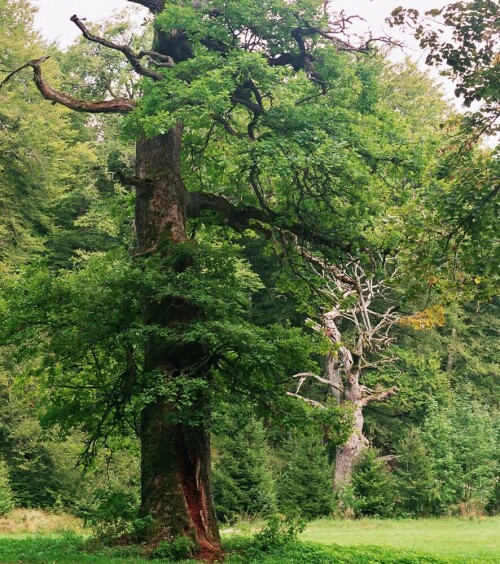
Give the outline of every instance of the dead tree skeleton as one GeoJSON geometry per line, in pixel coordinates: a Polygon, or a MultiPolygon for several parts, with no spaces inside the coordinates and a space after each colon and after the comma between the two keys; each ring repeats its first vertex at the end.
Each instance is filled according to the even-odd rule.
{"type": "MultiPolygon", "coordinates": [[[[394,339],[390,331],[400,318],[394,306],[387,307],[387,297],[390,290],[389,280],[370,273],[354,258],[342,267],[332,265],[308,252],[302,251],[303,256],[310,264],[322,281],[320,292],[331,306],[322,316],[320,324],[310,320],[312,328],[324,335],[331,345],[326,361],[326,368],[323,376],[307,372],[297,374],[293,377],[299,380],[295,392],[287,392],[290,396],[299,398],[320,409],[326,407],[322,403],[304,396],[300,393],[304,384],[308,379],[313,379],[326,386],[330,395],[335,397],[338,403],[352,411],[353,427],[348,439],[343,445],[337,447],[335,463],[334,488],[338,488],[349,481],[355,461],[369,443],[363,433],[363,408],[373,402],[387,402],[398,390],[396,386],[384,389],[378,386],[373,390],[362,384],[362,377],[367,371],[376,369],[395,360],[387,351],[394,339]],[[348,325],[350,335],[341,332],[342,325],[348,325]]],[[[397,276],[397,269],[393,269],[388,278],[393,279],[397,276]]]]}

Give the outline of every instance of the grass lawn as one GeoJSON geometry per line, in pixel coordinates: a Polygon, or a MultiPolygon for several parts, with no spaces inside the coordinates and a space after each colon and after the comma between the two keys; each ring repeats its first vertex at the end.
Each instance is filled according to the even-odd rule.
{"type": "Polygon", "coordinates": [[[461,558],[468,562],[500,562],[500,517],[469,520],[454,518],[406,520],[388,520],[368,519],[345,521],[327,519],[315,521],[309,524],[306,530],[302,535],[302,539],[328,545],[335,544],[345,546],[366,545],[392,547],[408,550],[423,551],[437,556],[461,558]]]}
{"type": "MultiPolygon", "coordinates": [[[[226,564],[389,564],[500,563],[500,517],[476,520],[446,519],[398,520],[365,520],[353,521],[321,520],[311,523],[302,535],[303,543],[271,548],[260,547],[250,533],[260,528],[258,523],[247,523],[225,532],[223,536],[227,555],[226,564]]],[[[12,515],[10,520],[4,520],[0,529],[0,563],[93,564],[137,564],[148,561],[143,559],[140,547],[118,547],[108,548],[89,544],[88,531],[84,531],[78,521],[66,516],[52,516],[39,511],[12,515]]],[[[149,560],[149,562],[165,562],[165,560],[149,560]]]]}

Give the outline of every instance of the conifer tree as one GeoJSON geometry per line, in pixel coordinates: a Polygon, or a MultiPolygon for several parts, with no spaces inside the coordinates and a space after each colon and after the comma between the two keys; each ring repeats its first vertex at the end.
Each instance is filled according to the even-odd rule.
{"type": "Polygon", "coordinates": [[[421,516],[434,514],[439,504],[439,488],[436,475],[433,469],[431,456],[423,440],[421,431],[417,428],[413,428],[399,443],[396,448],[397,465],[395,469],[396,487],[397,494],[396,499],[396,510],[406,515],[415,516],[421,516]]]}
{"type": "Polygon", "coordinates": [[[362,515],[384,517],[390,516],[394,503],[394,486],[392,476],[384,461],[379,459],[377,450],[369,448],[365,450],[354,465],[354,469],[352,482],[353,492],[356,499],[356,509],[362,515]]]}
{"type": "Polygon", "coordinates": [[[217,514],[220,520],[230,522],[241,516],[265,516],[276,510],[276,500],[275,483],[271,468],[272,463],[265,432],[262,422],[253,418],[244,423],[235,416],[232,420],[227,421],[223,434],[214,439],[215,454],[213,471],[214,481],[214,495],[217,514]]]}
{"type": "Polygon", "coordinates": [[[280,509],[286,512],[297,513],[309,519],[331,514],[333,503],[333,494],[331,484],[332,468],[324,445],[320,436],[312,432],[306,433],[296,432],[288,437],[283,446],[281,454],[282,459],[280,472],[278,480],[278,497],[280,509]]]}

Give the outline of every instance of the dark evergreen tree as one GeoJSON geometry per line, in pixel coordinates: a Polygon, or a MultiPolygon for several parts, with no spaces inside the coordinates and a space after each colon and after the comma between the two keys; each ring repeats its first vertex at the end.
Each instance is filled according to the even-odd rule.
{"type": "Polygon", "coordinates": [[[413,428],[399,443],[396,448],[397,464],[394,472],[396,480],[396,510],[401,513],[412,516],[421,516],[434,514],[439,504],[439,489],[436,475],[433,470],[431,456],[423,440],[421,432],[418,428],[413,428]]]}
{"type": "Polygon", "coordinates": [[[272,464],[269,448],[267,443],[265,430],[261,421],[251,418],[247,421],[243,421],[233,412],[233,417],[226,420],[224,434],[214,437],[214,462],[213,466],[214,494],[217,515],[220,520],[230,522],[241,516],[265,516],[276,510],[276,499],[275,484],[271,468],[272,464]]]}
{"type": "Polygon", "coordinates": [[[394,505],[394,485],[392,475],[385,462],[379,458],[379,454],[376,449],[368,448],[361,456],[355,465],[352,481],[353,494],[356,500],[356,509],[359,514],[365,516],[372,516],[385,517],[390,516],[394,505]]]}
{"type": "Polygon", "coordinates": [[[305,433],[296,432],[285,441],[281,454],[282,462],[278,482],[278,497],[280,509],[287,513],[297,513],[306,518],[311,519],[322,516],[328,515],[332,512],[333,504],[332,477],[332,466],[329,461],[326,450],[321,437],[316,433],[311,432],[305,433]]]}

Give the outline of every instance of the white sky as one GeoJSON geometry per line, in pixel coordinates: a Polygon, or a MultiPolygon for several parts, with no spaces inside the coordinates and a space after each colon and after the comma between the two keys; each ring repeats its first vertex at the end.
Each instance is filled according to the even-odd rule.
{"type": "MultiPolygon", "coordinates": [[[[109,15],[115,10],[138,5],[122,0],[33,0],[39,11],[36,17],[36,24],[46,39],[50,41],[58,41],[62,46],[66,46],[76,38],[79,32],[75,25],[68,20],[74,14],[92,21],[104,18],[109,15]]],[[[395,31],[390,29],[384,24],[384,20],[394,8],[402,4],[417,8],[422,12],[428,9],[442,6],[448,2],[443,0],[335,0],[332,4],[333,8],[338,11],[344,9],[347,15],[355,14],[364,18],[367,23],[362,25],[365,30],[370,27],[374,35],[395,35],[395,31]]],[[[408,54],[416,57],[417,53],[416,49],[408,49],[408,54]]],[[[145,9],[144,14],[148,13],[145,9]]]]}
{"type": "MultiPolygon", "coordinates": [[[[138,8],[138,4],[133,4],[124,0],[33,0],[34,5],[39,9],[35,17],[36,25],[48,41],[56,41],[63,47],[69,45],[80,33],[76,26],[70,21],[70,17],[75,14],[90,21],[94,21],[105,18],[115,11],[130,7],[138,8]]],[[[385,21],[395,7],[402,5],[410,7],[416,7],[422,13],[428,9],[440,7],[450,2],[447,0],[334,0],[331,5],[335,11],[345,10],[346,15],[359,15],[367,22],[357,22],[354,29],[358,34],[365,34],[369,31],[375,36],[390,36],[403,42],[406,46],[404,51],[394,50],[393,59],[401,59],[406,55],[418,61],[421,67],[425,67],[423,61],[425,57],[419,49],[415,41],[410,36],[401,34],[401,30],[389,28],[385,21]]],[[[447,81],[443,84],[449,98],[453,99],[453,86],[447,81]]],[[[144,9],[139,12],[138,18],[145,16],[149,13],[144,9]]],[[[436,69],[431,69],[431,74],[435,77],[439,76],[436,69]]]]}

